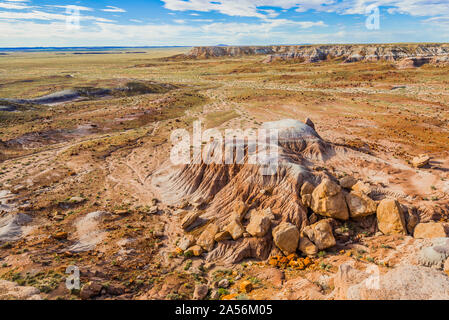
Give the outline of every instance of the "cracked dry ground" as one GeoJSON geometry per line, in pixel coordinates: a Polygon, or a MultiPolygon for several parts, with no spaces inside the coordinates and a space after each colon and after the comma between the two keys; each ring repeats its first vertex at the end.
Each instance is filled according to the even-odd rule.
{"type": "MultiPolygon", "coordinates": [[[[398,70],[395,66],[384,62],[344,64],[329,62],[312,64],[278,63],[264,65],[255,57],[182,61],[159,59],[175,53],[150,51],[144,55],[109,55],[102,57],[57,57],[53,55],[6,57],[1,61],[4,79],[0,90],[1,98],[31,98],[66,89],[81,87],[112,88],[125,86],[131,82],[170,84],[174,87],[165,92],[153,92],[70,101],[50,106],[42,105],[18,112],[1,112],[0,177],[0,298],[101,299],[191,299],[200,283],[208,286],[210,299],[329,299],[350,298],[344,288],[355,285],[343,279],[341,266],[350,263],[359,272],[376,265],[382,275],[406,265],[419,266],[419,251],[432,245],[432,240],[414,238],[410,235],[379,235],[373,216],[362,221],[338,222],[335,228],[336,246],[321,251],[306,261],[301,256],[277,257],[279,261],[248,259],[230,264],[223,261],[207,261],[207,253],[197,257],[177,248],[185,233],[180,226],[179,204],[163,203],[151,182],[155,172],[166,164],[171,148],[170,134],[174,129],[185,128],[191,133],[193,120],[201,119],[204,128],[257,128],[265,122],[284,119],[313,120],[316,130],[325,141],[383,161],[352,166],[343,158],[336,158],[313,171],[335,174],[343,172],[362,180],[376,190],[388,187],[389,196],[421,208],[421,222],[435,221],[446,222],[448,213],[449,171],[448,144],[449,140],[448,67],[427,66],[415,69],[398,70]],[[72,264],[79,267],[84,290],[66,290],[65,269],[72,264]],[[414,170],[409,163],[417,154],[431,155],[430,166],[414,170]],[[302,266],[289,263],[300,258],[302,266]]],[[[425,266],[429,271],[443,274],[441,266],[435,270],[425,266]]]]}

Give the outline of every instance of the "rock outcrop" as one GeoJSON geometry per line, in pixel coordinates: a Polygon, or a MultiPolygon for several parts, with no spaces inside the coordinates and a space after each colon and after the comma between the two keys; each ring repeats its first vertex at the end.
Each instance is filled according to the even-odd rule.
{"type": "MultiPolygon", "coordinates": [[[[322,220],[312,225],[305,228],[303,232],[315,245],[319,250],[323,250],[335,246],[336,242],[333,233],[331,224],[328,218],[327,220],[322,220]]],[[[311,252],[314,250],[311,248],[304,248],[310,250],[306,250],[311,252]]],[[[304,239],[302,245],[304,246],[307,242],[304,243],[304,239]]]]}
{"type": "Polygon", "coordinates": [[[263,62],[266,63],[288,60],[311,63],[329,60],[338,60],[347,63],[362,61],[371,62],[381,61],[398,62],[398,68],[408,68],[419,67],[427,63],[438,64],[448,63],[449,51],[449,46],[445,44],[410,44],[406,45],[394,44],[356,45],[315,45],[281,46],[211,47],[196,47],[189,51],[185,56],[188,58],[206,58],[229,57],[260,55],[266,56],[263,62]]]}
{"type": "Polygon", "coordinates": [[[274,243],[283,253],[287,255],[293,253],[297,250],[300,235],[299,231],[295,225],[288,223],[282,223],[273,229],[273,235],[274,243]]]}
{"type": "Polygon", "coordinates": [[[446,229],[446,228],[442,223],[434,222],[430,222],[426,223],[421,223],[417,224],[414,230],[414,237],[417,238],[427,239],[432,238],[444,238],[448,236],[446,229]]]}
{"type": "Polygon", "coordinates": [[[377,209],[377,213],[378,227],[381,232],[387,235],[394,234],[401,234],[406,235],[407,233],[404,215],[401,207],[398,201],[393,199],[383,199],[380,203],[377,209]]]}
{"type": "Polygon", "coordinates": [[[311,208],[315,213],[332,218],[343,220],[348,220],[349,216],[348,208],[345,199],[344,195],[340,186],[328,179],[324,179],[318,187],[313,191],[312,195],[311,204],[311,208]]]}

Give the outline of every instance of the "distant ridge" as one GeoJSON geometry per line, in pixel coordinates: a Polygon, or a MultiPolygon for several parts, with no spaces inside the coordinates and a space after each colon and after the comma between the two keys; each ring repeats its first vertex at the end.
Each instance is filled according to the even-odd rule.
{"type": "Polygon", "coordinates": [[[188,48],[191,46],[103,46],[91,47],[87,46],[85,47],[13,47],[9,47],[11,48],[5,47],[0,47],[0,52],[61,52],[82,51],[108,51],[126,49],[143,49],[166,48],[188,48]]]}

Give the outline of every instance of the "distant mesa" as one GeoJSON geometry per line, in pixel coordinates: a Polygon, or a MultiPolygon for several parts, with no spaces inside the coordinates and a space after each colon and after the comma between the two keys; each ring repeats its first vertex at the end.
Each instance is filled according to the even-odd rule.
{"type": "Polygon", "coordinates": [[[345,63],[350,63],[362,61],[367,62],[371,62],[384,61],[397,63],[399,68],[413,68],[420,67],[426,64],[449,64],[449,44],[389,44],[357,45],[284,45],[262,46],[227,46],[197,47],[193,48],[183,57],[193,59],[203,59],[223,57],[252,56],[260,55],[264,57],[263,63],[272,63],[278,61],[295,61],[303,63],[312,63],[336,60],[345,63]]]}

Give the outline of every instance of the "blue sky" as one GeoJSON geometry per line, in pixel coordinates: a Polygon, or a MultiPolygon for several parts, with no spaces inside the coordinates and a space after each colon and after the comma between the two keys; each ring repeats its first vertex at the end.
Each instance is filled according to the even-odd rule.
{"type": "Polygon", "coordinates": [[[45,46],[121,46],[208,45],[224,44],[233,45],[299,44],[308,43],[374,43],[397,42],[449,42],[449,0],[274,0],[147,0],[107,1],[98,0],[70,1],[48,0],[0,0],[0,47],[45,46]],[[372,19],[376,6],[379,10],[379,29],[368,28],[366,21],[372,26],[372,19]],[[79,12],[79,25],[73,15],[79,12]]]}

